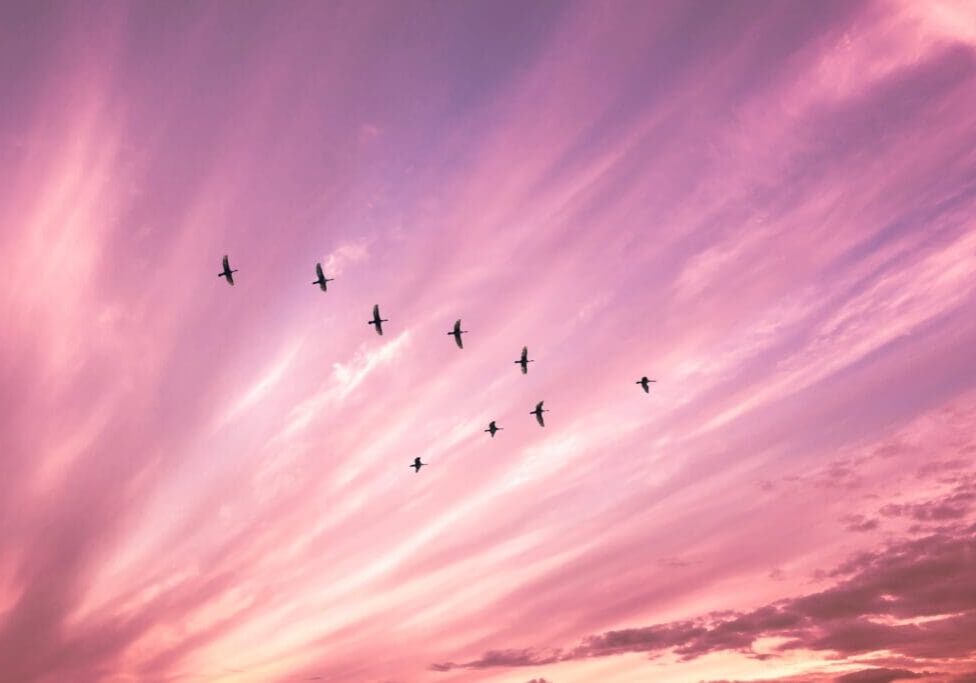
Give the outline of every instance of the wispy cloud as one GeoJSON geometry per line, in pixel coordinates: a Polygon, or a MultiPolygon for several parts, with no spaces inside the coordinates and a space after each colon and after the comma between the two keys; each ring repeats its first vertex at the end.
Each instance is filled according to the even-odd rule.
{"type": "Polygon", "coordinates": [[[0,119],[0,405],[0,663],[11,680],[430,681],[509,683],[724,680],[964,680],[975,668],[971,595],[974,515],[976,228],[976,24],[970,3],[626,3],[614,8],[572,3],[295,4],[271,17],[261,8],[137,6],[0,8],[0,75],[8,86],[0,119]],[[338,281],[326,294],[309,285],[316,260],[338,281]],[[241,270],[234,289],[215,277],[223,253],[241,270]],[[365,325],[374,303],[392,320],[383,338],[365,325]],[[460,351],[445,333],[459,316],[471,332],[460,351]],[[511,362],[525,343],[536,361],[524,377],[511,362]],[[528,413],[539,399],[551,410],[542,429],[528,413]],[[648,396],[633,383],[644,373],[658,380],[648,396]],[[492,419],[505,428],[493,440],[482,431],[492,419]],[[407,466],[418,454],[430,465],[417,475],[407,466]]]}

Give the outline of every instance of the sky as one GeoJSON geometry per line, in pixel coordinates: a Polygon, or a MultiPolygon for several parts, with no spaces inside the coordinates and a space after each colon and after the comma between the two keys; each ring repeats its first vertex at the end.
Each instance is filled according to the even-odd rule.
{"type": "Polygon", "coordinates": [[[14,683],[92,682],[583,683],[976,681],[976,5],[972,2],[448,2],[2,2],[0,20],[0,679],[14,683]],[[238,270],[233,288],[217,277],[224,253],[238,270]],[[316,261],[334,278],[325,294],[312,284],[316,261]],[[366,324],[377,302],[387,323],[382,338],[366,324]],[[463,351],[446,334],[460,317],[467,332],[463,351]],[[534,361],[524,377],[514,363],[524,344],[534,361]],[[540,399],[548,410],[544,429],[528,414],[540,399]],[[634,383],[644,374],[656,380],[647,395],[634,383]]]}

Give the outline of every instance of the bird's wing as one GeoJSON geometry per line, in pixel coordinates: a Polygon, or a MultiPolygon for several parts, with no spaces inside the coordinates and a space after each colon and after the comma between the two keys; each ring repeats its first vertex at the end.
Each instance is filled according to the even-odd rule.
{"type": "Polygon", "coordinates": [[[543,415],[541,411],[540,411],[536,413],[536,418],[539,424],[544,427],[544,422],[543,415]]]}
{"type": "Polygon", "coordinates": [[[224,255],[222,261],[224,271],[230,271],[229,260],[229,259],[228,255],[224,255]]]}
{"type": "Polygon", "coordinates": [[[525,362],[521,363],[521,370],[523,374],[527,374],[527,367],[528,369],[527,363],[523,363],[525,362]]]}
{"type": "Polygon", "coordinates": [[[374,304],[373,312],[373,316],[374,320],[379,320],[380,318],[379,313],[379,309],[378,304],[374,304]]]}
{"type": "Polygon", "coordinates": [[[527,354],[528,356],[527,347],[528,346],[524,347],[521,353],[521,359],[523,362],[527,360],[527,354]]]}
{"type": "Polygon", "coordinates": [[[541,412],[543,407],[544,401],[539,401],[536,407],[536,411],[540,411],[541,412]]]}
{"type": "Polygon", "coordinates": [[[461,330],[461,320],[459,319],[455,322],[453,330],[453,334],[457,335],[460,334],[461,330]]]}
{"type": "Polygon", "coordinates": [[[233,275],[229,270],[225,273],[227,281],[230,285],[234,285],[234,282],[233,275]]]}
{"type": "Polygon", "coordinates": [[[316,263],[316,271],[318,278],[324,280],[324,275],[321,263],[316,263]]]}
{"type": "Polygon", "coordinates": [[[460,333],[454,333],[454,337],[458,347],[462,349],[463,349],[463,345],[462,338],[460,333]]]}
{"type": "Polygon", "coordinates": [[[383,334],[382,321],[377,318],[375,324],[377,332],[381,337],[383,334]]]}

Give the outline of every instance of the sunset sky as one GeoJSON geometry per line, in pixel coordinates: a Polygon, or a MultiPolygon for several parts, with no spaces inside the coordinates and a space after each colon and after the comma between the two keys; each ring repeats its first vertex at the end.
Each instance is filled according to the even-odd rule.
{"type": "Polygon", "coordinates": [[[976,681],[976,2],[668,1],[94,2],[21,0],[0,8],[0,683],[176,682],[263,683],[634,683],[976,681]],[[316,261],[335,279],[325,294],[311,284],[316,261]],[[376,303],[389,321],[381,338],[366,324],[376,303]],[[238,270],[233,288],[217,277],[224,253],[238,270]],[[446,334],[458,317],[468,331],[463,351],[446,334]],[[525,344],[533,361],[524,377],[513,362],[525,344]],[[528,413],[545,399],[545,429],[528,413]],[[647,396],[635,382],[644,374],[656,380],[647,396]]]}

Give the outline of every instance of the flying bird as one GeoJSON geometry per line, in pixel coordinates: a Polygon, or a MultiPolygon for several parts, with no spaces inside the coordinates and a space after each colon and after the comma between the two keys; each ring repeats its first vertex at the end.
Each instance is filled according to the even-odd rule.
{"type": "Polygon", "coordinates": [[[316,263],[317,280],[312,282],[312,284],[317,284],[323,292],[327,291],[327,282],[334,281],[334,278],[326,278],[323,271],[321,263],[316,263]]]}
{"type": "Polygon", "coordinates": [[[388,320],[380,318],[378,303],[373,307],[373,319],[367,323],[373,325],[374,325],[377,333],[382,336],[383,335],[382,322],[388,322],[388,320]]]}
{"type": "Polygon", "coordinates": [[[463,344],[462,340],[461,335],[468,332],[461,329],[461,321],[459,318],[455,323],[452,331],[447,333],[449,335],[453,335],[456,343],[459,348],[463,349],[463,344]]]}
{"type": "Polygon", "coordinates": [[[647,376],[643,376],[640,380],[635,383],[641,385],[645,393],[649,393],[649,383],[655,383],[657,380],[650,380],[647,376]]]}
{"type": "Polygon", "coordinates": [[[532,411],[529,413],[535,416],[540,426],[544,427],[545,426],[543,417],[542,413],[549,412],[547,409],[543,409],[543,405],[544,401],[540,401],[537,405],[534,411],[532,411]]]}
{"type": "Polygon", "coordinates": [[[233,273],[237,272],[237,269],[231,269],[229,263],[229,257],[224,254],[222,264],[223,262],[223,272],[217,274],[218,277],[225,277],[228,283],[233,286],[234,284],[233,273]]]}
{"type": "Polygon", "coordinates": [[[495,421],[491,421],[489,424],[488,429],[484,430],[484,431],[489,433],[492,438],[494,437],[496,432],[501,430],[504,428],[497,427],[495,421]]]}
{"type": "Polygon", "coordinates": [[[416,457],[414,461],[410,466],[415,469],[415,473],[419,473],[421,467],[427,465],[427,463],[422,463],[420,457],[416,457]]]}
{"type": "Polygon", "coordinates": [[[514,363],[521,365],[522,373],[527,375],[527,364],[534,361],[528,359],[528,354],[527,347],[523,347],[521,354],[520,360],[514,361],[514,363]]]}

